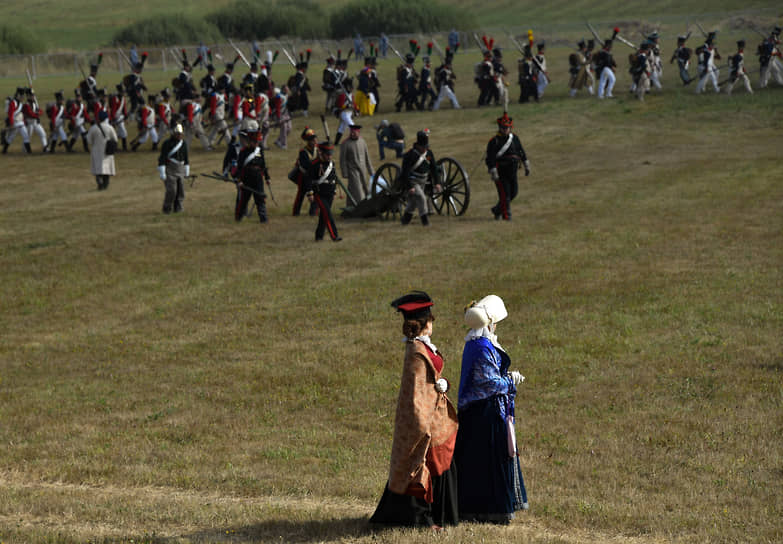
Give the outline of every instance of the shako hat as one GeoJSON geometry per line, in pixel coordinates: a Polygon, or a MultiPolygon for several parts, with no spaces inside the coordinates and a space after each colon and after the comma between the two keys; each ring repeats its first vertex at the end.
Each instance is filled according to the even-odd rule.
{"type": "Polygon", "coordinates": [[[301,139],[307,141],[308,141],[312,140],[316,138],[316,134],[314,130],[308,126],[305,126],[304,129],[301,134],[301,139]]]}
{"type": "Polygon", "coordinates": [[[431,298],[426,292],[415,290],[392,301],[391,306],[403,314],[404,319],[414,319],[431,316],[431,312],[430,308],[434,303],[431,298]]]}
{"type": "Polygon", "coordinates": [[[743,49],[746,45],[746,41],[743,39],[736,42],[739,49],[743,49]]]}
{"type": "Polygon", "coordinates": [[[319,151],[326,154],[331,155],[333,152],[334,148],[332,144],[327,140],[327,141],[320,142],[317,146],[319,151]]]}
{"type": "Polygon", "coordinates": [[[429,144],[429,129],[423,129],[425,130],[418,131],[416,135],[416,144],[422,146],[427,147],[429,144]]]}
{"type": "Polygon", "coordinates": [[[491,324],[497,323],[506,318],[508,314],[503,301],[498,295],[489,295],[476,302],[472,303],[466,310],[465,315],[465,323],[472,329],[480,329],[491,324]]]}
{"type": "Polygon", "coordinates": [[[506,111],[503,115],[504,116],[497,118],[497,124],[501,127],[513,127],[513,118],[509,117],[506,111]]]}

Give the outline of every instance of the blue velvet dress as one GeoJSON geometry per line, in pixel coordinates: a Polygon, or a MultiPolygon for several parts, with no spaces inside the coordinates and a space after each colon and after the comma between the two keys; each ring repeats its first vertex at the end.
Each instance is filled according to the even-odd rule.
{"type": "Polygon", "coordinates": [[[516,511],[527,508],[527,496],[517,454],[509,453],[509,431],[508,418],[513,418],[516,389],[508,372],[510,360],[507,354],[495,346],[487,337],[476,337],[466,342],[463,354],[458,406],[459,428],[456,441],[455,454],[458,479],[459,514],[461,520],[468,521],[472,520],[506,524],[513,518],[516,511]]]}

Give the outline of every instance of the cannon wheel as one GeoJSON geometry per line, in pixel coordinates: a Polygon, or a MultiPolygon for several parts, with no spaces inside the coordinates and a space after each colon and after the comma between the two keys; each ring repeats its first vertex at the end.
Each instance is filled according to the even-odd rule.
{"type": "Polygon", "coordinates": [[[371,194],[373,198],[382,198],[388,201],[388,205],[378,212],[379,216],[384,219],[393,219],[401,215],[405,206],[405,201],[403,193],[399,188],[398,176],[401,169],[394,163],[384,163],[377,169],[372,178],[371,185],[371,194]]]}
{"type": "Polygon", "coordinates": [[[442,173],[442,191],[438,194],[433,194],[432,201],[436,211],[440,215],[444,214],[458,216],[464,214],[468,207],[470,199],[470,190],[468,174],[458,161],[449,157],[445,157],[437,161],[437,165],[442,173]]]}

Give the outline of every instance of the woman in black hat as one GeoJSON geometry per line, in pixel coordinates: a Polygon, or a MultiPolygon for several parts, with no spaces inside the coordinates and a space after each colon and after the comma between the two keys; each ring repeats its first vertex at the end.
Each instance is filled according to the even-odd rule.
{"type": "Polygon", "coordinates": [[[432,299],[423,291],[414,291],[395,300],[390,304],[403,314],[403,332],[406,344],[405,357],[397,406],[388,483],[370,523],[387,526],[428,527],[439,531],[443,525],[456,525],[458,521],[457,492],[457,477],[453,454],[457,431],[457,420],[454,408],[446,394],[450,384],[441,376],[444,363],[441,354],[430,340],[434,318],[431,312],[432,299]]]}

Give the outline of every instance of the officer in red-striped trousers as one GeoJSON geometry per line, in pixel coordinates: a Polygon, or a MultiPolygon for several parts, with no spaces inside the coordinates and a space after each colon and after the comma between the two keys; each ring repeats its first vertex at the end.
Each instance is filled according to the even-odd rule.
{"type": "Polygon", "coordinates": [[[331,208],[336,191],[337,176],[336,169],[332,156],[334,147],[327,141],[318,144],[317,159],[311,163],[306,176],[307,192],[308,200],[317,204],[319,213],[319,218],[315,233],[315,242],[322,241],[327,229],[332,240],[336,242],[341,240],[332,214],[331,208]]]}

